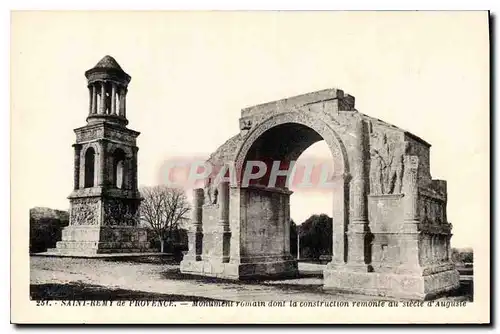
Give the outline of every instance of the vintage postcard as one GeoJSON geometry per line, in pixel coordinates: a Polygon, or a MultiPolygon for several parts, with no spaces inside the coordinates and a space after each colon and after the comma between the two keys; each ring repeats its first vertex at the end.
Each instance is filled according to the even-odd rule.
{"type": "Polygon", "coordinates": [[[11,321],[15,323],[264,324],[467,323],[486,324],[490,322],[490,270],[489,13],[485,11],[338,11],[137,11],[17,11],[11,13],[11,321]]]}

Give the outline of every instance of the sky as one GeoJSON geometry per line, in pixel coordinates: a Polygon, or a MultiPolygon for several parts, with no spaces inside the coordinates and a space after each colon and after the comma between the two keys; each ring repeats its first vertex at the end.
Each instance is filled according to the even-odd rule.
{"type": "MultiPolygon", "coordinates": [[[[28,207],[39,206],[63,209],[69,208],[68,196],[72,189],[74,128],[85,125],[89,102],[84,73],[106,55],[112,55],[132,78],[127,97],[127,113],[129,128],[139,131],[139,185],[152,185],[162,183],[161,164],[172,157],[206,157],[229,138],[239,132],[240,110],[246,107],[327,88],[338,88],[356,97],[356,110],[409,131],[431,143],[431,173],[434,179],[448,180],[448,219],[454,225],[452,245],[480,247],[484,240],[474,235],[478,228],[489,229],[489,100],[488,29],[485,13],[449,12],[370,12],[287,12],[17,12],[12,18],[11,62],[12,162],[13,195],[22,199],[18,204],[28,207]]],[[[329,213],[333,194],[296,192],[291,199],[291,216],[298,224],[314,213],[329,213]]],[[[301,157],[326,157],[330,154],[323,141],[308,149],[301,157]]]]}

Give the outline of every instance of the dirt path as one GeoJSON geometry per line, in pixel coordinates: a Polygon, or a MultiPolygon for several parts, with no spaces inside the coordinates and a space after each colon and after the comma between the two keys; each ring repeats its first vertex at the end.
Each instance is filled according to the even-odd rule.
{"type": "MultiPolygon", "coordinates": [[[[98,259],[84,259],[41,257],[33,256],[31,260],[31,284],[64,283],[74,282],[104,286],[113,289],[123,289],[157,293],[167,293],[237,301],[270,300],[302,300],[306,301],[315,300],[348,300],[338,296],[321,293],[322,278],[308,277],[283,281],[267,281],[261,283],[244,284],[237,282],[228,282],[219,280],[179,277],[178,266],[124,262],[115,262],[98,259]]],[[[309,271],[317,271],[321,269],[316,265],[306,266],[309,271]]]]}
{"type": "MultiPolygon", "coordinates": [[[[73,283],[78,283],[101,286],[111,289],[120,289],[162,294],[170,294],[236,301],[261,301],[280,300],[313,301],[367,300],[375,298],[366,296],[338,295],[326,293],[322,290],[323,281],[321,275],[323,266],[317,264],[299,263],[300,278],[277,281],[241,282],[186,275],[180,273],[178,265],[157,264],[113,261],[98,259],[89,259],[46,257],[33,256],[30,260],[31,272],[30,283],[36,285],[54,283],[58,284],[73,283]]],[[[463,298],[459,296],[447,298],[463,298]]],[[[466,291],[461,293],[472,293],[466,291]]]]}

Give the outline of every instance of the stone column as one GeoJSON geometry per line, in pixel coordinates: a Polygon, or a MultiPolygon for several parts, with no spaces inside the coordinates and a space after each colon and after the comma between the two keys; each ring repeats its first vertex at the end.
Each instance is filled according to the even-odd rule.
{"type": "Polygon", "coordinates": [[[111,110],[110,114],[116,115],[116,83],[113,82],[112,84],[111,97],[111,110]]]}
{"type": "Polygon", "coordinates": [[[90,85],[88,86],[89,94],[89,114],[90,116],[93,112],[93,90],[92,85],[90,85]]]}
{"type": "Polygon", "coordinates": [[[75,190],[79,189],[80,175],[80,160],[81,148],[82,148],[81,144],[75,144],[73,145],[74,149],[74,189],[75,190]]]}
{"type": "Polygon", "coordinates": [[[346,174],[341,174],[334,177],[332,181],[334,190],[333,203],[333,224],[332,228],[333,234],[332,233],[333,243],[332,241],[333,249],[332,260],[330,266],[339,265],[344,265],[346,261],[346,233],[348,225],[348,218],[347,211],[349,208],[349,200],[348,185],[350,181],[350,176],[346,174]]]}
{"type": "Polygon", "coordinates": [[[300,260],[300,225],[297,225],[297,260],[300,260]]]}
{"type": "Polygon", "coordinates": [[[204,200],[204,192],[203,188],[193,189],[193,206],[191,218],[191,224],[190,229],[188,233],[188,253],[186,256],[186,260],[202,261],[202,240],[203,236],[202,225],[202,208],[204,200]]]}
{"type": "Polygon", "coordinates": [[[230,262],[234,264],[239,264],[241,256],[241,250],[240,243],[243,242],[240,238],[242,226],[244,220],[243,216],[247,214],[242,211],[242,203],[245,203],[247,196],[246,189],[239,188],[236,184],[230,187],[230,208],[229,212],[230,216],[230,231],[231,235],[230,244],[230,262]]]}
{"type": "Polygon", "coordinates": [[[138,188],[138,174],[137,176],[138,170],[137,166],[138,160],[138,152],[139,148],[137,147],[132,147],[132,169],[130,173],[131,173],[131,181],[130,185],[132,190],[137,190],[138,188]]]}
{"type": "Polygon", "coordinates": [[[404,168],[403,191],[404,195],[403,200],[405,230],[415,231],[419,222],[418,197],[418,167],[419,161],[417,156],[404,156],[404,168]]]}
{"type": "Polygon", "coordinates": [[[290,249],[290,203],[289,205],[290,194],[282,194],[282,199],[284,207],[284,220],[285,224],[284,239],[285,252],[284,252],[287,257],[291,256],[290,249]]]}
{"type": "Polygon", "coordinates": [[[437,245],[437,261],[438,263],[442,262],[442,257],[443,259],[442,253],[443,255],[442,239],[442,235],[440,234],[439,233],[436,237],[437,245]]]}
{"type": "Polygon", "coordinates": [[[106,170],[106,165],[105,161],[106,155],[106,148],[107,146],[105,141],[100,139],[99,144],[99,165],[98,163],[99,168],[98,175],[99,175],[98,180],[98,186],[102,186],[106,185],[107,181],[106,176],[107,175],[106,170]]]}
{"type": "Polygon", "coordinates": [[[440,237],[440,262],[442,262],[446,261],[446,236],[441,234],[440,237]]]}
{"type": "Polygon", "coordinates": [[[120,91],[119,98],[120,98],[119,107],[120,108],[119,112],[119,116],[126,118],[126,98],[127,90],[126,88],[122,88],[120,91]]]}
{"type": "Polygon", "coordinates": [[[435,264],[437,261],[437,248],[438,244],[437,241],[437,237],[434,233],[431,237],[431,250],[432,264],[435,264]]]}
{"type": "MultiPolygon", "coordinates": [[[[419,220],[418,193],[418,167],[419,161],[417,156],[404,156],[404,169],[402,189],[404,196],[402,199],[403,207],[403,219],[401,231],[400,241],[402,253],[403,267],[416,270],[420,267],[419,250],[419,241],[420,235],[418,230],[419,220]]],[[[431,239],[429,239],[429,247],[431,247],[431,239]]]]}
{"type": "Polygon", "coordinates": [[[101,82],[101,101],[100,110],[100,114],[105,114],[106,108],[106,99],[105,86],[105,82],[101,82]]]}
{"type": "Polygon", "coordinates": [[[349,266],[358,268],[362,271],[367,271],[368,265],[371,261],[370,256],[368,240],[369,234],[367,200],[367,191],[366,150],[367,146],[365,126],[362,118],[359,118],[356,123],[354,131],[355,140],[352,155],[352,180],[350,184],[350,201],[352,201],[352,218],[349,223],[348,234],[348,251],[347,258],[349,266]]]}
{"type": "Polygon", "coordinates": [[[221,245],[217,247],[221,247],[219,256],[222,258],[222,262],[229,262],[230,243],[229,216],[229,182],[225,181],[226,182],[220,182],[218,186],[218,200],[219,208],[218,213],[219,217],[218,226],[217,232],[221,238],[221,245]]]}
{"type": "Polygon", "coordinates": [[[95,83],[94,85],[93,83],[91,87],[92,93],[91,110],[92,115],[97,113],[97,91],[95,83]]]}
{"type": "MultiPolygon", "coordinates": [[[[353,204],[352,209],[353,216],[351,222],[354,225],[367,225],[368,220],[367,203],[367,184],[366,161],[366,148],[367,144],[365,138],[364,120],[360,119],[356,123],[354,131],[355,139],[352,161],[352,174],[351,191],[353,204]]],[[[365,226],[358,226],[355,230],[364,231],[365,226]]]]}
{"type": "Polygon", "coordinates": [[[445,261],[450,261],[450,243],[451,235],[449,234],[448,233],[445,237],[445,261]]]}

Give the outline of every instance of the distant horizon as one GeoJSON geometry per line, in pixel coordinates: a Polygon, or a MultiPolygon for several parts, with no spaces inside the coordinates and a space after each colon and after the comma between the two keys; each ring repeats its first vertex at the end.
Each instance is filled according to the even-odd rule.
{"type": "MultiPolygon", "coordinates": [[[[324,213],[314,213],[306,219],[299,223],[298,223],[292,218],[289,220],[292,221],[297,225],[295,226],[300,226],[308,219],[314,216],[315,215],[326,215],[330,218],[332,218],[331,216],[326,213],[322,212],[324,213]]],[[[453,248],[464,251],[469,250],[473,250],[473,247],[469,246],[453,246],[452,244],[452,248],[453,248]]],[[[69,209],[66,210],[62,209],[58,209],[47,207],[41,207],[35,206],[30,209],[40,208],[45,209],[49,209],[67,212],[69,213],[69,209]]],[[[453,245],[453,239],[452,237],[451,242],[453,245]]]]}

